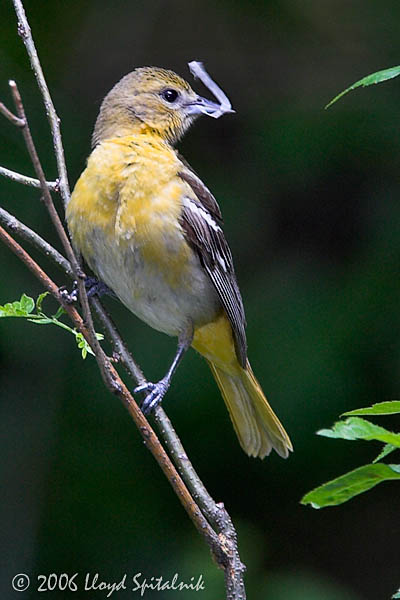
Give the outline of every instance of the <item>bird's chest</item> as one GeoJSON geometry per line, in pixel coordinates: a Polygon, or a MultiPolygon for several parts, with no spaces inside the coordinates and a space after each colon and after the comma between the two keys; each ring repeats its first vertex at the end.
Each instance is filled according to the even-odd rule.
{"type": "Polygon", "coordinates": [[[186,242],[180,221],[185,184],[176,176],[176,167],[172,163],[173,157],[160,156],[158,160],[149,160],[147,155],[125,156],[124,160],[99,155],[93,162],[93,153],[86,170],[82,175],[76,186],[67,211],[68,224],[74,244],[82,254],[96,275],[112,289],[126,306],[154,327],[173,334],[178,330],[184,317],[189,299],[194,294],[201,295],[208,284],[197,259],[186,242]]]}
{"type": "Polygon", "coordinates": [[[154,267],[159,264],[161,269],[167,261],[185,261],[186,246],[179,220],[182,209],[183,183],[177,176],[177,159],[174,151],[168,151],[145,139],[139,142],[132,140],[103,144],[92,153],[87,166],[77,183],[67,210],[67,220],[74,243],[82,253],[89,264],[107,261],[107,256],[114,254],[122,261],[133,253],[154,267]]]}

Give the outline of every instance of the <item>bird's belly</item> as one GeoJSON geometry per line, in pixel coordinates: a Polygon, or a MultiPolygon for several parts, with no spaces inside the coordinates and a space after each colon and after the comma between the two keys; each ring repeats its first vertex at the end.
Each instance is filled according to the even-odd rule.
{"type": "Polygon", "coordinates": [[[115,238],[107,239],[101,231],[93,230],[91,237],[91,249],[90,256],[84,256],[96,275],[110,287],[126,307],[142,320],[155,329],[170,335],[177,336],[186,329],[189,322],[198,327],[215,319],[221,310],[220,300],[208,276],[202,267],[198,258],[191,250],[183,255],[179,240],[174,236],[169,240],[164,240],[164,250],[160,261],[154,257],[150,243],[149,247],[136,245],[134,239],[128,244],[115,238]]]}

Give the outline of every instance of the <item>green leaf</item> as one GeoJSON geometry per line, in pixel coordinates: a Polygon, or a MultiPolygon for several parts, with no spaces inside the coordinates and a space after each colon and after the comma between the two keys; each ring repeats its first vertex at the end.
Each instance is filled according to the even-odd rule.
{"type": "Polygon", "coordinates": [[[392,596],[392,599],[400,599],[400,588],[399,591],[395,594],[392,596]]]}
{"type": "Polygon", "coordinates": [[[400,434],[391,432],[364,419],[357,417],[349,417],[347,420],[336,422],[331,429],[324,429],[317,432],[317,434],[327,437],[351,440],[361,439],[370,441],[371,440],[376,440],[393,445],[400,448],[400,434]]]}
{"type": "Polygon", "coordinates": [[[358,468],[322,485],[307,493],[301,500],[301,504],[310,504],[314,508],[323,508],[329,506],[335,506],[344,503],[355,496],[364,492],[384,481],[395,480],[400,480],[400,465],[388,465],[380,463],[366,465],[358,468]]]}
{"type": "Polygon", "coordinates": [[[17,316],[14,314],[14,310],[12,304],[8,303],[4,305],[0,305],[0,317],[8,317],[17,316]]]}
{"type": "MultiPolygon", "coordinates": [[[[89,352],[93,356],[95,354],[94,353],[84,337],[83,337],[82,333],[75,331],[75,335],[78,347],[79,348],[80,348],[82,353],[82,357],[84,360],[89,352]]],[[[96,334],[96,336],[101,335],[103,334],[96,334]]]]}
{"type": "Polygon", "coordinates": [[[28,297],[26,294],[22,294],[20,301],[20,306],[21,310],[25,312],[27,314],[29,314],[34,310],[35,306],[35,302],[32,297],[28,297]]]}
{"type": "Polygon", "coordinates": [[[400,74],[400,66],[394,67],[379,71],[369,75],[363,78],[352,85],[340,93],[329,102],[325,107],[326,110],[328,108],[343,96],[349,92],[359,87],[366,87],[370,85],[380,83],[396,77],[400,74]]]}
{"type": "Polygon", "coordinates": [[[42,305],[44,298],[50,293],[47,291],[42,293],[38,296],[38,297],[36,301],[37,312],[39,313],[42,312],[42,305]]]}
{"type": "Polygon", "coordinates": [[[3,306],[0,306],[0,317],[27,317],[33,310],[35,306],[34,300],[26,295],[27,294],[22,294],[20,301],[15,301],[11,303],[7,303],[3,306]]]}
{"type": "Polygon", "coordinates": [[[381,452],[379,454],[374,460],[373,463],[375,463],[379,461],[395,450],[397,449],[397,447],[391,444],[386,444],[383,448],[381,452]]]}
{"type": "Polygon", "coordinates": [[[400,413],[400,401],[386,401],[384,402],[376,403],[369,407],[357,409],[343,413],[344,416],[357,415],[380,415],[395,414],[400,413]]]}

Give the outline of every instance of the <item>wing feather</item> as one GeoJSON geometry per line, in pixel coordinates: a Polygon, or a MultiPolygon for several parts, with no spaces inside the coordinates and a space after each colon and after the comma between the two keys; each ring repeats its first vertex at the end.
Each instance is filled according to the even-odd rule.
{"type": "Polygon", "coordinates": [[[246,367],[247,347],[245,329],[246,324],[243,304],[234,270],[232,256],[221,226],[221,215],[219,207],[214,198],[198,177],[194,180],[191,174],[183,177],[179,175],[189,184],[195,196],[184,196],[182,204],[181,222],[188,241],[196,251],[204,268],[209,276],[218,294],[225,311],[230,321],[234,336],[236,352],[239,362],[244,369],[246,367]],[[204,198],[208,199],[205,203],[204,198]]]}
{"type": "Polygon", "coordinates": [[[177,175],[189,185],[203,207],[215,218],[217,222],[222,223],[222,215],[218,204],[212,193],[210,191],[204,184],[192,168],[188,165],[183,157],[179,155],[179,158],[182,163],[182,168],[177,175]]]}

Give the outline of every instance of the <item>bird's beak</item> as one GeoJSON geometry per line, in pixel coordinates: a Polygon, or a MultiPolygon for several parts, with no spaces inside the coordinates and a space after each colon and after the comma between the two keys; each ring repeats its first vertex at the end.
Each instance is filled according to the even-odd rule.
{"type": "Polygon", "coordinates": [[[187,114],[193,116],[203,114],[210,116],[214,118],[219,118],[223,114],[228,112],[233,114],[235,111],[231,109],[224,108],[219,104],[200,96],[197,96],[196,100],[187,104],[186,106],[187,114]]]}

